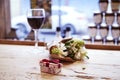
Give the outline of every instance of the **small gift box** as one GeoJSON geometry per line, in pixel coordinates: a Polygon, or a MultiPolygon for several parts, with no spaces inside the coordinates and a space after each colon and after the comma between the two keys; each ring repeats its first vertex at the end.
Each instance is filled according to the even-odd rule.
{"type": "Polygon", "coordinates": [[[59,62],[59,60],[55,60],[57,59],[53,60],[44,59],[40,61],[40,66],[41,72],[49,73],[54,74],[58,74],[60,71],[61,73],[62,63],[59,62]]]}

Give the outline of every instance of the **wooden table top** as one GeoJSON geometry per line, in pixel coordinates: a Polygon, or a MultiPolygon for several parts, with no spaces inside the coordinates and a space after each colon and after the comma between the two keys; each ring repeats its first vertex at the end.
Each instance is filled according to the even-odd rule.
{"type": "MultiPolygon", "coordinates": [[[[33,52],[34,46],[16,45],[14,45],[0,44],[0,80],[99,80],[119,80],[120,78],[120,51],[116,50],[103,50],[87,49],[88,51],[88,56],[91,58],[87,60],[87,59],[83,62],[81,61],[77,61],[73,63],[69,63],[65,62],[64,61],[62,71],[58,74],[56,75],[44,73],[40,72],[40,70],[39,61],[44,58],[49,58],[49,54],[47,50],[46,52],[45,50],[38,53],[33,52]]],[[[43,47],[39,49],[43,49],[45,47],[43,47]]]]}

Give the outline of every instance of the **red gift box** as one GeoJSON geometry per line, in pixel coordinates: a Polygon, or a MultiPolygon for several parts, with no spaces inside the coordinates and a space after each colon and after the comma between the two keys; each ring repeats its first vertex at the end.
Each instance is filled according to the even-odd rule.
{"type": "Polygon", "coordinates": [[[41,72],[49,73],[54,74],[58,74],[60,71],[61,73],[62,63],[59,62],[59,60],[55,60],[57,59],[53,60],[44,59],[40,61],[40,66],[41,72]]]}

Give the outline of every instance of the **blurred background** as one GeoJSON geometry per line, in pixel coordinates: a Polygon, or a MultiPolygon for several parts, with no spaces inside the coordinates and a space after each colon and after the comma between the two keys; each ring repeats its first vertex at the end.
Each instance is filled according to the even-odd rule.
{"type": "Polygon", "coordinates": [[[93,12],[97,10],[99,10],[98,1],[99,0],[94,0],[88,1],[90,0],[10,0],[11,18],[11,28],[14,29],[18,39],[21,40],[30,39],[31,35],[32,31],[28,23],[27,24],[26,13],[27,9],[31,8],[35,8],[37,4],[41,2],[42,1],[46,1],[50,4],[51,8],[51,15],[50,20],[51,24],[49,24],[47,28],[40,29],[40,32],[39,37],[42,38],[46,39],[46,41],[50,41],[54,39],[52,38],[55,37],[56,31],[56,27],[61,27],[61,36],[63,37],[64,30],[66,27],[70,27],[71,28],[71,32],[72,36],[76,37],[80,37],[85,35],[87,34],[88,24],[89,22],[90,24],[93,20],[93,12]],[[49,37],[49,40],[45,38],[48,37],[49,37]]]}
{"type": "Polygon", "coordinates": [[[111,44],[120,45],[120,0],[90,0],[92,1],[86,0],[0,0],[0,11],[1,9],[0,18],[0,37],[1,39],[20,40],[34,40],[34,33],[27,21],[26,13],[28,9],[33,8],[44,8],[46,13],[45,21],[43,26],[39,30],[39,41],[44,41],[49,42],[54,40],[58,35],[58,32],[60,37],[65,38],[69,36],[70,37],[84,39],[86,43],[87,42],[91,44],[91,43],[104,44],[111,44]]]}

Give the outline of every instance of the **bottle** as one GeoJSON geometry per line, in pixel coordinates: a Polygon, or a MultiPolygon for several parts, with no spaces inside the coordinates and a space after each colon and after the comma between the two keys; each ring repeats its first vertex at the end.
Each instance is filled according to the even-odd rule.
{"type": "Polygon", "coordinates": [[[71,28],[70,27],[66,27],[65,38],[71,38],[71,28]]]}
{"type": "Polygon", "coordinates": [[[66,29],[64,29],[62,34],[62,38],[65,38],[66,36],[66,29]]]}
{"type": "Polygon", "coordinates": [[[61,28],[60,27],[56,27],[56,33],[54,39],[53,38],[52,42],[47,43],[47,49],[49,50],[52,45],[60,45],[58,43],[62,40],[61,33],[61,28]]]}
{"type": "Polygon", "coordinates": [[[61,33],[61,28],[60,27],[56,27],[56,35],[54,41],[58,41],[58,42],[62,40],[61,33]]]}

